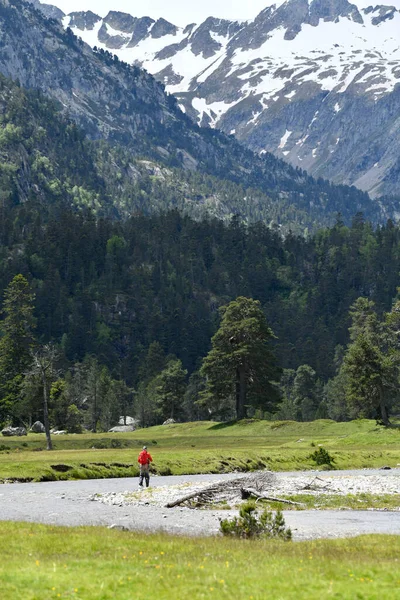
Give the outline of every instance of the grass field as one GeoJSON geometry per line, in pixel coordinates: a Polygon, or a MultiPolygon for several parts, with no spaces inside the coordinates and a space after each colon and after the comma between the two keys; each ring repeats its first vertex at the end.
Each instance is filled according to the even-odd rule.
{"type": "Polygon", "coordinates": [[[395,536],[365,536],[353,539],[307,542],[245,541],[220,538],[195,539],[158,535],[145,535],[98,528],[60,528],[36,525],[0,522],[0,538],[8,542],[0,545],[0,587],[2,600],[55,600],[59,598],[81,600],[170,600],[225,599],[234,600],[322,600],[330,598],[346,600],[400,600],[400,538],[395,536]]]}
{"type": "Polygon", "coordinates": [[[316,465],[309,455],[320,446],[326,448],[334,460],[333,465],[339,469],[389,466],[394,467],[400,464],[400,426],[386,428],[376,425],[375,421],[361,420],[345,423],[322,420],[306,423],[245,420],[235,423],[198,422],[155,427],[125,434],[77,434],[54,437],[54,451],[46,452],[44,435],[34,434],[19,438],[1,438],[0,443],[0,481],[11,480],[31,480],[35,481],[132,476],[137,476],[137,454],[143,444],[147,445],[154,458],[154,472],[161,474],[221,473],[235,471],[249,471],[261,468],[276,470],[292,470],[315,469],[316,465]]]}

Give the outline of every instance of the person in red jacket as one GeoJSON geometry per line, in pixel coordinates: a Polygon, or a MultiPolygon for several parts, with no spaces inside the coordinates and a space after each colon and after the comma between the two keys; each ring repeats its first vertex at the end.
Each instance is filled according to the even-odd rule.
{"type": "Polygon", "coordinates": [[[139,486],[143,488],[143,480],[145,479],[146,483],[146,487],[149,487],[150,475],[149,468],[150,464],[153,460],[151,456],[147,451],[147,447],[144,446],[138,457],[138,462],[140,466],[140,475],[139,486]]]}

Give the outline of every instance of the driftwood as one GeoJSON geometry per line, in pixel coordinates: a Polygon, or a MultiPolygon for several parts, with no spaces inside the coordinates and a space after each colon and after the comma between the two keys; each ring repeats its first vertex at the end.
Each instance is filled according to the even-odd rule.
{"type": "Polygon", "coordinates": [[[256,490],[252,488],[241,488],[242,499],[247,499],[252,496],[256,498],[270,501],[279,502],[287,504],[301,506],[305,505],[302,503],[289,500],[276,497],[269,496],[265,494],[261,493],[256,490]]]}
{"type": "Polygon", "coordinates": [[[213,484],[207,487],[188,494],[166,504],[166,508],[173,508],[191,500],[197,499],[196,505],[203,504],[220,502],[224,500],[229,502],[234,498],[240,499],[242,488],[248,488],[260,493],[264,489],[270,487],[274,477],[272,473],[266,471],[244,475],[226,481],[221,481],[213,484]]]}
{"type": "Polygon", "coordinates": [[[170,502],[166,504],[166,508],[172,508],[192,499],[201,497],[202,496],[207,496],[213,493],[214,489],[209,487],[203,490],[199,490],[193,493],[184,496],[174,501],[170,502]]]}
{"type": "Polygon", "coordinates": [[[328,482],[326,483],[323,479],[317,476],[313,479],[313,480],[303,487],[302,490],[315,490],[319,488],[324,489],[328,488],[331,484],[328,482]],[[317,480],[322,482],[326,485],[316,484],[317,480]]]}

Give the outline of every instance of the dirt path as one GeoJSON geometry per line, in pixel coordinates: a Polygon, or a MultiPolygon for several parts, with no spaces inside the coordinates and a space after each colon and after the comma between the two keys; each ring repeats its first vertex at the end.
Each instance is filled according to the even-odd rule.
{"type": "MultiPolygon", "coordinates": [[[[137,490],[137,479],[115,479],[18,484],[7,484],[0,486],[0,520],[25,521],[69,526],[86,525],[120,526],[130,530],[163,531],[176,534],[199,535],[210,535],[218,532],[220,518],[225,518],[232,511],[194,510],[187,508],[168,509],[155,505],[108,504],[91,500],[94,494],[120,494],[137,490]]],[[[292,528],[295,540],[327,537],[341,537],[369,533],[383,533],[400,534],[400,511],[289,511],[284,513],[287,525],[292,528]]],[[[296,481],[302,477],[334,477],[339,486],[339,480],[361,476],[371,481],[372,476],[375,486],[383,485],[400,494],[400,468],[389,471],[347,471],[343,472],[276,474],[296,481]]],[[[236,475],[212,475],[153,477],[151,482],[153,487],[210,482],[238,476],[236,475]]]]}

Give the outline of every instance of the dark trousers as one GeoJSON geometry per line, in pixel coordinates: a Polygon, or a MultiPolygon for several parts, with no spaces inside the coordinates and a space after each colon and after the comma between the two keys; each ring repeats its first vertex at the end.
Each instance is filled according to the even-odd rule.
{"type": "Polygon", "coordinates": [[[143,481],[144,479],[146,483],[146,487],[149,487],[150,475],[149,470],[149,466],[148,464],[146,465],[140,465],[140,474],[139,485],[143,487],[143,481]]]}

